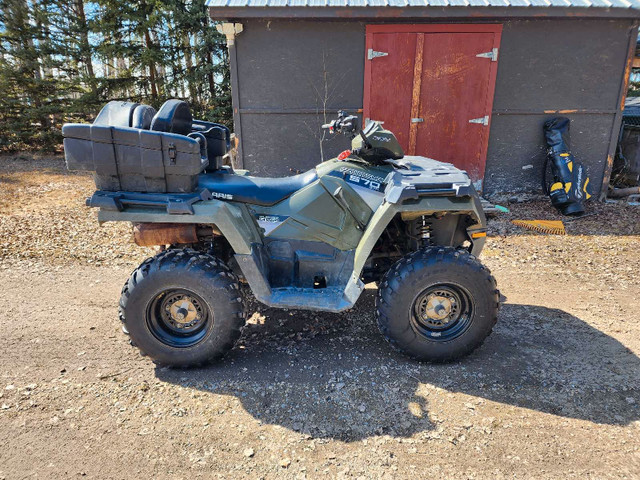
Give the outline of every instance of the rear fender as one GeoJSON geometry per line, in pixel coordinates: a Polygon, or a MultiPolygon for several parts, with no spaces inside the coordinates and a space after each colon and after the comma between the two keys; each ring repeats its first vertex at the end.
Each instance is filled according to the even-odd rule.
{"type": "Polygon", "coordinates": [[[244,205],[214,199],[193,204],[193,215],[181,215],[169,214],[164,211],[157,211],[140,208],[128,208],[122,211],[99,209],[98,218],[100,223],[111,221],[128,221],[134,223],[170,223],[215,225],[220,232],[227,240],[236,254],[251,254],[253,244],[262,244],[262,238],[257,228],[255,221],[244,205]]]}

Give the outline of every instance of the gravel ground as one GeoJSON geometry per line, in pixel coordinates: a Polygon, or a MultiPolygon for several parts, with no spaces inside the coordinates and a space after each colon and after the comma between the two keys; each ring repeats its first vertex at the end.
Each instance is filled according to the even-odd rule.
{"type": "Polygon", "coordinates": [[[116,310],[120,289],[131,270],[152,251],[132,246],[127,225],[96,225],[95,212],[84,207],[83,199],[93,191],[90,176],[65,173],[60,158],[0,158],[0,281],[4,320],[0,325],[4,349],[0,366],[0,478],[317,478],[323,476],[348,478],[640,478],[640,256],[640,208],[591,203],[592,216],[566,224],[569,236],[542,235],[510,225],[509,219],[557,218],[544,198],[508,205],[513,212],[490,221],[490,239],[481,259],[491,268],[506,299],[495,332],[479,350],[461,362],[448,365],[418,364],[392,352],[377,332],[373,312],[374,289],[367,289],[352,312],[336,314],[275,310],[250,302],[251,318],[238,345],[222,363],[204,369],[176,370],[157,368],[133,348],[121,333],[116,310]]]}

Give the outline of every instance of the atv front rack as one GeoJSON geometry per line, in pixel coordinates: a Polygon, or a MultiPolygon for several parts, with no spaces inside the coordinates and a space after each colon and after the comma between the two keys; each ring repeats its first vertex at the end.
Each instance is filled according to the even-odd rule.
{"type": "Polygon", "coordinates": [[[386,180],[385,201],[394,204],[401,204],[405,202],[418,200],[422,197],[433,196],[452,196],[459,197],[472,196],[474,191],[473,187],[466,173],[458,169],[451,164],[444,164],[428,158],[407,156],[395,163],[400,167],[389,174],[386,180]],[[438,178],[439,182],[433,182],[434,178],[438,178]]]}

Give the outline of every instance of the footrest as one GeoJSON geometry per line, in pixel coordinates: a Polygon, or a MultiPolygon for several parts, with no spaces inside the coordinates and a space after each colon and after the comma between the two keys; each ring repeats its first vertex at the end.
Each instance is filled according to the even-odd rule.
{"type": "Polygon", "coordinates": [[[344,290],[336,287],[331,288],[317,289],[288,287],[272,289],[270,300],[271,305],[279,307],[298,308],[302,305],[307,309],[311,310],[334,311],[340,311],[344,309],[346,305],[343,299],[344,290]]]}
{"type": "Polygon", "coordinates": [[[160,194],[125,192],[118,192],[96,191],[91,197],[86,200],[86,205],[90,207],[94,207],[110,211],[122,211],[129,207],[138,207],[156,209],[163,209],[169,214],[194,214],[193,204],[200,201],[211,200],[212,196],[208,189],[204,189],[200,191],[186,194],[160,194]]]}

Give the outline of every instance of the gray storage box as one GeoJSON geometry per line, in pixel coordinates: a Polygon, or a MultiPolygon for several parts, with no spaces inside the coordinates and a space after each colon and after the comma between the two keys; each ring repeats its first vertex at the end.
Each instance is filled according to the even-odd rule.
{"type": "Polygon", "coordinates": [[[96,186],[99,190],[165,193],[185,193],[194,191],[197,186],[197,176],[209,165],[205,152],[201,152],[200,144],[194,139],[182,135],[125,127],[79,124],[64,124],[63,129],[65,158],[68,170],[78,170],[93,171],[96,186]]]}

